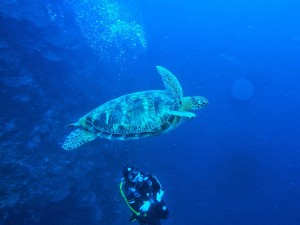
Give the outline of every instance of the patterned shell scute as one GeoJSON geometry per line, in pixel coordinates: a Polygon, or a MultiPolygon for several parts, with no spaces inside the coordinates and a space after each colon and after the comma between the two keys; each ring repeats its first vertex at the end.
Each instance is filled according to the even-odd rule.
{"type": "Polygon", "coordinates": [[[124,135],[131,138],[136,134],[154,135],[168,128],[174,120],[174,116],[171,116],[167,111],[173,110],[177,110],[181,107],[179,102],[165,91],[161,90],[155,90],[153,91],[137,92],[117,98],[106,103],[89,113],[86,118],[89,129],[93,129],[95,132],[115,135],[124,135]]]}

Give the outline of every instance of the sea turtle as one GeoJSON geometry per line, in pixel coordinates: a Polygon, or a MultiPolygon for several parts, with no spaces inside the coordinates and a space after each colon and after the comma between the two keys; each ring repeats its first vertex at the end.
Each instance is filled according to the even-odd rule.
{"type": "Polygon", "coordinates": [[[74,130],[66,139],[61,148],[67,150],[73,150],[86,143],[100,137],[112,140],[125,140],[138,139],[150,136],[158,135],[169,131],[177,127],[178,124],[188,119],[194,118],[197,115],[188,111],[203,108],[208,104],[208,100],[204,96],[183,97],[183,93],[182,88],[176,77],[170,71],[160,66],[156,67],[162,77],[166,90],[154,90],[131,93],[117,98],[103,104],[79,119],[78,121],[67,126],[77,126],[79,129],[74,130]]]}

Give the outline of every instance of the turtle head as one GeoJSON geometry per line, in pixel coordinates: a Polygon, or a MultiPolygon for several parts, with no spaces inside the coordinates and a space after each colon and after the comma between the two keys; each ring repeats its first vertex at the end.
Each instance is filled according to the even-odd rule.
{"type": "Polygon", "coordinates": [[[194,96],[190,97],[184,97],[183,100],[183,110],[194,110],[202,108],[208,105],[208,101],[205,97],[201,96],[194,96]]]}

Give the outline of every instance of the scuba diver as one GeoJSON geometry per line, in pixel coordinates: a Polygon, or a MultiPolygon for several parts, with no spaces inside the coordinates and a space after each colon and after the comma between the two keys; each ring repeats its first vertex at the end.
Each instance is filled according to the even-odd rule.
{"type": "Polygon", "coordinates": [[[161,225],[160,220],[163,219],[167,219],[169,215],[169,211],[166,206],[162,198],[164,191],[163,191],[160,183],[155,176],[141,172],[137,168],[129,166],[125,166],[123,169],[123,176],[121,180],[120,187],[120,191],[122,196],[132,212],[132,214],[129,220],[132,222],[136,220],[138,221],[140,225],[161,225]]]}

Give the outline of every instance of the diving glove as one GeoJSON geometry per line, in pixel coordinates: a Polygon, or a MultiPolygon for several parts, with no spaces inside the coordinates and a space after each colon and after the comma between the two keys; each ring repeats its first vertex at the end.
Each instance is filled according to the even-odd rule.
{"type": "Polygon", "coordinates": [[[157,200],[159,202],[161,202],[162,197],[164,193],[163,189],[162,191],[161,189],[159,193],[157,193],[156,201],[157,200]]]}
{"type": "Polygon", "coordinates": [[[145,201],[144,203],[140,208],[141,211],[143,212],[147,212],[149,210],[151,203],[150,201],[145,201]]]}

